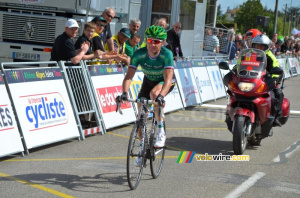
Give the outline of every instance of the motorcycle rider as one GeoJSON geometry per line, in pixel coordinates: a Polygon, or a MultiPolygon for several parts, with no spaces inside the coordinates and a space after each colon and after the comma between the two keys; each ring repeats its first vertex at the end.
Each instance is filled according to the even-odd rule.
{"type": "MultiPolygon", "coordinates": [[[[282,110],[283,94],[281,89],[276,86],[281,82],[282,76],[282,75],[271,74],[273,75],[269,76],[271,75],[266,75],[265,80],[264,80],[267,85],[268,88],[271,92],[272,103],[271,112],[272,115],[276,117],[273,123],[273,126],[281,126],[281,122],[280,124],[279,119],[280,118],[282,114],[282,110]]],[[[253,38],[251,44],[252,48],[260,49],[261,50],[265,52],[267,59],[267,65],[266,69],[269,73],[273,68],[278,67],[280,68],[279,63],[279,62],[273,54],[271,50],[270,49],[271,40],[267,36],[263,34],[259,34],[253,38]]],[[[224,85],[228,86],[228,82],[231,80],[233,73],[229,71],[229,73],[225,75],[223,80],[224,84],[224,85]]],[[[232,70],[235,72],[237,71],[235,66],[232,70]]]]}
{"type": "MultiPolygon", "coordinates": [[[[272,96],[272,115],[276,116],[274,121],[273,126],[281,126],[281,122],[280,124],[279,119],[280,118],[282,114],[282,110],[283,94],[281,89],[277,87],[278,83],[279,85],[282,79],[282,75],[279,75],[273,74],[269,77],[267,75],[265,81],[269,90],[272,90],[271,94],[272,96]]],[[[267,72],[270,72],[273,68],[278,67],[280,68],[279,62],[274,55],[270,49],[271,40],[266,35],[262,34],[259,35],[253,38],[252,43],[252,48],[254,48],[262,50],[265,52],[267,59],[267,69],[266,67],[267,72]]]]}

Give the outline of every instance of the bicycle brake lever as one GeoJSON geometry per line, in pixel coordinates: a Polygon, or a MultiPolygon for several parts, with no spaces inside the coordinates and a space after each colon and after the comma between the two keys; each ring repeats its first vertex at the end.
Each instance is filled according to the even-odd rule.
{"type": "Polygon", "coordinates": [[[122,116],[123,114],[121,107],[121,102],[120,97],[119,95],[116,99],[117,107],[116,112],[119,112],[122,116]]]}

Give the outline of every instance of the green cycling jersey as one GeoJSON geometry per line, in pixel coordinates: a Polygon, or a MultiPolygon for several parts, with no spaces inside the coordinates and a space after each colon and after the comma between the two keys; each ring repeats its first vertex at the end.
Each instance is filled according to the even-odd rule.
{"type": "Polygon", "coordinates": [[[136,69],[140,64],[141,67],[143,72],[150,81],[163,81],[164,79],[164,70],[167,69],[174,69],[174,65],[173,56],[172,52],[168,49],[164,47],[162,47],[160,52],[158,56],[154,58],[150,57],[147,52],[147,47],[140,49],[136,51],[132,57],[131,62],[129,67],[136,69]]]}

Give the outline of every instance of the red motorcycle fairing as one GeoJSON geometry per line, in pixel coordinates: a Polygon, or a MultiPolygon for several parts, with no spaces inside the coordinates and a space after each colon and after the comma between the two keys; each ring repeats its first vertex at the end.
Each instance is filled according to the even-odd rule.
{"type": "Polygon", "coordinates": [[[252,124],[253,123],[255,122],[255,113],[252,111],[248,109],[239,107],[237,107],[235,108],[234,117],[237,115],[242,115],[250,118],[252,124]]]}

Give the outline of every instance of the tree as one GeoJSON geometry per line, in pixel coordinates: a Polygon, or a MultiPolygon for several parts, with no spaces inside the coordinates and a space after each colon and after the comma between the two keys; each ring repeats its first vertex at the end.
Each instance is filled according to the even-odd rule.
{"type": "Polygon", "coordinates": [[[264,14],[264,10],[260,0],[246,0],[248,1],[239,6],[239,11],[237,11],[237,15],[234,20],[237,24],[240,32],[244,33],[250,29],[255,28],[257,28],[256,21],[256,16],[261,15],[263,16],[264,14]]]}

